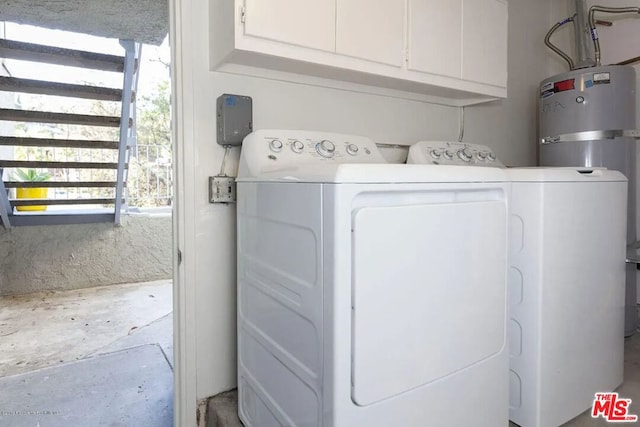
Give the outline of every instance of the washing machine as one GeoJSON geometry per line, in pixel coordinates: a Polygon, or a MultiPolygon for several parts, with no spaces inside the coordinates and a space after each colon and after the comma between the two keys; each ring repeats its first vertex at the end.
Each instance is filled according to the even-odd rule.
{"type": "MultiPolygon", "coordinates": [[[[627,182],[620,172],[594,168],[507,168],[506,172],[511,182],[509,205],[509,310],[508,337],[510,352],[510,419],[522,427],[553,427],[561,425],[591,407],[596,392],[614,391],[623,381],[625,269],[627,182]]],[[[436,141],[415,143],[409,151],[408,163],[439,164],[462,160],[474,165],[504,167],[486,146],[465,143],[436,141]]]]}
{"type": "Polygon", "coordinates": [[[601,169],[579,168],[532,168],[528,169],[509,169],[512,186],[510,205],[510,252],[509,291],[510,309],[509,330],[510,352],[510,419],[523,427],[540,427],[559,426],[591,408],[596,392],[611,392],[623,382],[624,341],[627,186],[626,178],[620,172],[601,169]]]}
{"type": "Polygon", "coordinates": [[[508,215],[506,171],[497,168],[385,164],[374,142],[362,137],[308,131],[262,130],[250,134],[243,142],[237,183],[238,351],[239,416],[246,427],[295,426],[351,427],[355,426],[452,427],[462,426],[491,427],[508,425],[508,353],[506,336],[508,215]]]}
{"type": "Polygon", "coordinates": [[[540,166],[604,167],[622,172],[628,179],[627,243],[629,260],[626,270],[626,305],[624,330],[625,336],[632,336],[638,327],[637,292],[637,264],[635,260],[638,240],[637,225],[637,157],[636,148],[640,133],[636,128],[636,73],[633,66],[610,65],[577,69],[545,79],[540,85],[539,122],[540,147],[540,166]]]}

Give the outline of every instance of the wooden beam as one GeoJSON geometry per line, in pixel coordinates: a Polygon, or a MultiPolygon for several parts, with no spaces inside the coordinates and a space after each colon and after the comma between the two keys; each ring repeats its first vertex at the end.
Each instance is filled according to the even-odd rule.
{"type": "Polygon", "coordinates": [[[35,44],[4,39],[0,39],[0,57],[4,58],[76,67],[116,72],[123,72],[124,68],[124,57],[62,48],[35,44]]]}
{"type": "MultiPolygon", "coordinates": [[[[0,108],[0,120],[22,122],[53,123],[95,126],[120,127],[120,117],[114,116],[106,116],[86,115],[63,113],[58,113],[38,111],[22,110],[8,109],[0,108]]],[[[130,124],[131,127],[131,119],[130,124]]]]}
{"type": "Polygon", "coordinates": [[[115,188],[117,182],[113,181],[103,181],[81,182],[70,182],[54,181],[32,182],[10,181],[4,182],[5,188],[115,188]]]}
{"type": "Polygon", "coordinates": [[[3,91],[45,95],[69,97],[85,99],[109,101],[122,101],[122,89],[117,89],[104,87],[85,85],[63,83],[10,77],[0,77],[0,90],[3,91]]]}
{"type": "Polygon", "coordinates": [[[10,160],[0,160],[0,167],[11,168],[23,168],[56,169],[63,169],[67,168],[72,169],[117,169],[118,165],[117,163],[98,162],[65,162],[43,161],[32,161],[10,160]]]}
{"type": "Polygon", "coordinates": [[[69,214],[66,210],[63,214],[55,211],[45,211],[43,212],[18,212],[10,216],[12,226],[25,226],[48,225],[63,225],[78,224],[101,223],[113,222],[114,218],[114,213],[101,213],[77,211],[69,214]]]}
{"type": "Polygon", "coordinates": [[[58,139],[46,138],[16,137],[0,136],[0,146],[26,146],[49,147],[85,148],[90,149],[119,149],[119,141],[86,140],[58,139]]]}
{"type": "Polygon", "coordinates": [[[29,206],[52,205],[68,205],[107,204],[115,204],[115,198],[95,198],[93,199],[11,199],[10,202],[13,207],[20,206],[29,206]]]}

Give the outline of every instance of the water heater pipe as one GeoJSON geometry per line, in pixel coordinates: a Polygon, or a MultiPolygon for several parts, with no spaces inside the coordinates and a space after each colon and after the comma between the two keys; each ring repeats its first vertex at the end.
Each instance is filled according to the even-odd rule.
{"type": "Polygon", "coordinates": [[[574,70],[575,66],[573,60],[565,53],[556,46],[551,43],[550,39],[552,35],[557,29],[566,24],[575,20],[573,16],[565,19],[555,24],[547,33],[545,37],[544,41],[547,47],[548,47],[564,59],[568,63],[570,70],[574,70]]]}
{"type": "Polygon", "coordinates": [[[596,27],[595,12],[614,13],[633,13],[640,14],[640,7],[605,7],[596,5],[589,8],[589,25],[591,32],[591,36],[594,43],[595,54],[595,58],[596,66],[601,66],[601,56],[600,45],[596,27]]]}

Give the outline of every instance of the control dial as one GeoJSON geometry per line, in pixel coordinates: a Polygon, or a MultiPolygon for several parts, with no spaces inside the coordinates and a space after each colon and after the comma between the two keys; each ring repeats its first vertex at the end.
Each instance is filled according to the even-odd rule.
{"type": "Polygon", "coordinates": [[[468,162],[472,160],[472,152],[468,148],[464,148],[464,149],[459,150],[457,154],[460,159],[466,162],[468,162]]]}
{"type": "Polygon", "coordinates": [[[269,146],[270,149],[275,152],[279,152],[281,151],[283,147],[283,143],[278,139],[274,139],[270,141],[269,146]]]}
{"type": "Polygon", "coordinates": [[[476,158],[481,161],[485,161],[487,156],[487,153],[483,152],[477,152],[476,154],[476,158]]]}
{"type": "Polygon", "coordinates": [[[323,140],[316,144],[316,150],[320,155],[324,157],[329,158],[333,157],[335,153],[335,144],[328,140],[323,140]]]}
{"type": "Polygon", "coordinates": [[[291,150],[297,153],[301,153],[302,152],[304,148],[304,144],[300,141],[299,140],[295,140],[291,142],[291,150]]]}
{"type": "Polygon", "coordinates": [[[488,152],[487,155],[487,160],[491,162],[495,161],[496,160],[496,156],[491,152],[488,152]]]}
{"type": "Polygon", "coordinates": [[[441,158],[442,154],[441,150],[434,149],[430,151],[430,155],[433,159],[437,159],[441,158]]]}
{"type": "Polygon", "coordinates": [[[454,157],[455,153],[452,151],[447,149],[447,150],[444,151],[444,157],[449,160],[450,160],[454,157]]]}
{"type": "Polygon", "coordinates": [[[353,156],[357,155],[357,154],[359,150],[358,146],[354,144],[348,144],[346,148],[346,150],[348,154],[353,156]]]}

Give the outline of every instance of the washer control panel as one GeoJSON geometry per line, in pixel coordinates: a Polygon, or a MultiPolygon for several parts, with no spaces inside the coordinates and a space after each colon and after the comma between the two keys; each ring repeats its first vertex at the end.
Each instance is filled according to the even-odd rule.
{"type": "Polygon", "coordinates": [[[372,140],[368,138],[360,136],[320,132],[289,130],[258,130],[248,135],[244,140],[242,146],[240,166],[238,176],[257,176],[264,172],[287,168],[298,168],[311,164],[368,163],[387,163],[372,140]]]}
{"type": "Polygon", "coordinates": [[[491,149],[484,145],[461,142],[433,141],[422,141],[411,145],[406,163],[419,164],[480,166],[505,168],[505,167],[497,158],[491,149]]]}

